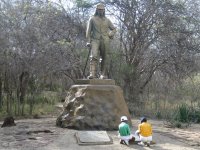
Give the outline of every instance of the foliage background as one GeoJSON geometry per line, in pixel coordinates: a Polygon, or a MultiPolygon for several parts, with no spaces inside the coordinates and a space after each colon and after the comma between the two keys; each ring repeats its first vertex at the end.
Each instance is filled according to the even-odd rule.
{"type": "MultiPolygon", "coordinates": [[[[118,32],[111,44],[112,54],[109,76],[115,80],[117,85],[121,86],[124,91],[124,95],[130,111],[133,116],[144,115],[149,117],[168,118],[172,110],[181,111],[189,110],[190,113],[182,113],[184,117],[186,114],[194,121],[199,119],[200,102],[199,85],[200,80],[199,67],[199,43],[199,29],[200,25],[199,0],[134,0],[104,0],[106,7],[106,15],[113,20],[118,32]]],[[[101,1],[95,0],[91,1],[85,0],[59,0],[55,1],[43,0],[0,0],[0,105],[0,111],[1,117],[7,115],[24,116],[38,114],[47,114],[54,110],[54,105],[63,100],[67,93],[67,91],[77,78],[84,78],[83,72],[86,62],[88,51],[85,45],[86,41],[85,36],[86,25],[89,18],[94,12],[96,4],[101,1]]],[[[86,68],[86,74],[88,74],[88,65],[86,68]]]]}

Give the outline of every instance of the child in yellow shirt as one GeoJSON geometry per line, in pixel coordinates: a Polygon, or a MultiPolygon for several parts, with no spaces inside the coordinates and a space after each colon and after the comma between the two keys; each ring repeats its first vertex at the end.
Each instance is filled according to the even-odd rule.
{"type": "Polygon", "coordinates": [[[136,133],[139,137],[141,142],[137,144],[142,145],[150,146],[150,142],[152,141],[152,128],[151,124],[147,123],[147,119],[144,117],[142,117],[141,120],[141,122],[138,126],[138,131],[137,129],[136,133]]]}

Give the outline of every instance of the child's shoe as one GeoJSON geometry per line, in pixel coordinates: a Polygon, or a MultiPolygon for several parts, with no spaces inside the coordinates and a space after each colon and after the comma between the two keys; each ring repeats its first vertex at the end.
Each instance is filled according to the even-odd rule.
{"type": "Polygon", "coordinates": [[[144,143],[143,142],[139,142],[138,145],[143,146],[144,146],[144,143]]]}
{"type": "Polygon", "coordinates": [[[150,147],[150,142],[147,142],[146,145],[148,147],[150,147]]]}
{"type": "Polygon", "coordinates": [[[129,141],[125,140],[125,145],[129,145],[129,141]]]}
{"type": "Polygon", "coordinates": [[[124,140],[120,140],[120,144],[124,144],[125,141],[124,140]]]}

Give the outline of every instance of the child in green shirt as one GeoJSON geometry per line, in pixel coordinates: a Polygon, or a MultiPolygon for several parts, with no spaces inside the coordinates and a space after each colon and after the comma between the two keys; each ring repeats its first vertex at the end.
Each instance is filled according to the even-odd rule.
{"type": "Polygon", "coordinates": [[[120,144],[124,144],[129,145],[129,140],[132,140],[134,138],[132,134],[131,133],[130,128],[127,122],[128,122],[128,118],[126,116],[122,116],[121,119],[121,123],[119,125],[119,133],[118,137],[120,138],[120,144]]]}

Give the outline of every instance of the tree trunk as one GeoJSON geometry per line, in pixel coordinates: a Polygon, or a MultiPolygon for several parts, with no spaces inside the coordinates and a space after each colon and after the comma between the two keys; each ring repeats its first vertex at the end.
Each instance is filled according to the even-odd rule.
{"type": "Polygon", "coordinates": [[[34,98],[33,92],[32,94],[31,92],[30,104],[29,115],[32,115],[33,110],[33,106],[34,102],[33,104],[34,98]]]}
{"type": "Polygon", "coordinates": [[[6,94],[6,110],[7,114],[10,114],[10,96],[9,92],[10,94],[9,80],[8,72],[5,72],[5,77],[4,86],[4,90],[6,94]]]}
{"type": "Polygon", "coordinates": [[[18,86],[17,91],[17,105],[16,103],[17,107],[16,106],[17,109],[17,114],[20,115],[21,114],[20,111],[20,91],[18,86]]]}
{"type": "Polygon", "coordinates": [[[3,84],[2,77],[0,73],[0,110],[2,110],[2,106],[3,98],[2,94],[3,92],[2,93],[3,87],[2,89],[3,84]]]}
{"type": "Polygon", "coordinates": [[[19,78],[20,82],[20,88],[19,99],[20,103],[22,106],[21,111],[21,115],[24,115],[24,111],[25,99],[26,91],[28,83],[29,75],[29,73],[27,72],[22,72],[22,73],[19,78]]]}

